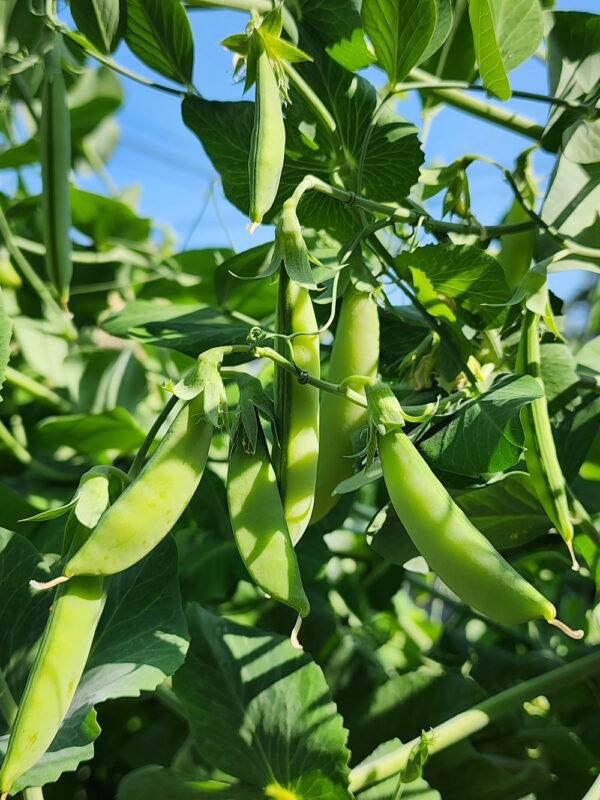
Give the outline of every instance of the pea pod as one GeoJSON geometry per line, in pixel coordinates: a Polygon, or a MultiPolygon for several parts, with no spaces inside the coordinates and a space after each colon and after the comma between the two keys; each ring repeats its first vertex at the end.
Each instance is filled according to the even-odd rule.
{"type": "MultiPolygon", "coordinates": [[[[274,454],[274,461],[286,518],[291,538],[294,545],[298,542],[307,527],[313,509],[319,447],[319,394],[317,388],[301,384],[302,374],[297,377],[276,366],[275,371],[275,416],[277,421],[278,441],[274,454]]],[[[276,332],[287,335],[307,332],[313,335],[296,335],[292,341],[293,361],[299,369],[318,377],[320,373],[319,342],[316,319],[308,290],[290,279],[283,267],[280,271],[276,319],[276,332]]],[[[276,349],[288,358],[290,353],[286,341],[276,338],[276,349]]]]}
{"type": "MultiPolygon", "coordinates": [[[[50,611],[50,615],[11,730],[7,751],[0,770],[0,790],[4,799],[15,782],[41,758],[55,737],[66,715],[84,670],[97,626],[105,604],[108,582],[102,577],[80,576],[59,587],[50,611]]],[[[77,522],[73,511],[66,526],[71,527],[78,541],[90,534],[90,530],[77,522]]]]}
{"type": "MultiPolygon", "coordinates": [[[[545,396],[535,399],[521,411],[521,419],[524,435],[526,464],[537,496],[546,513],[567,545],[572,561],[572,568],[577,571],[579,567],[573,548],[574,531],[570,515],[565,482],[557,455],[551,428],[546,400],[545,396]]],[[[527,309],[523,318],[516,367],[517,372],[534,376],[543,390],[540,361],[540,347],[538,335],[538,315],[527,309]]]]}
{"type": "Polygon", "coordinates": [[[40,130],[41,152],[43,229],[46,252],[46,269],[62,304],[66,306],[69,296],[69,287],[72,275],[71,246],[70,232],[71,222],[69,175],[71,164],[71,145],[70,120],[66,89],[61,69],[59,50],[55,47],[45,55],[45,63],[40,130]]]}
{"type": "Polygon", "coordinates": [[[381,421],[391,416],[400,419],[400,407],[390,388],[380,383],[366,389],[370,411],[377,421],[377,445],[386,486],[397,514],[412,540],[431,568],[461,599],[496,622],[511,625],[542,617],[574,638],[582,638],[583,631],[573,631],[557,619],[554,605],[528,582],[502,557],[455,503],[402,429],[396,426],[388,427],[381,421]]]}
{"type": "Polygon", "coordinates": [[[242,429],[238,429],[230,456],[227,478],[227,495],[234,538],[243,561],[252,579],[265,593],[296,610],[304,618],[309,612],[309,604],[303,588],[300,574],[278,489],[275,473],[272,467],[262,427],[258,421],[258,431],[254,452],[249,448],[242,429]]]}
{"type": "MultiPolygon", "coordinates": [[[[353,469],[353,436],[366,425],[367,413],[356,404],[342,397],[329,393],[323,393],[320,409],[320,421],[319,450],[315,500],[310,523],[315,523],[325,516],[341,497],[332,493],[337,484],[351,476],[353,469]]],[[[344,295],[327,374],[328,381],[338,383],[349,376],[358,374],[373,378],[377,375],[379,348],[379,323],[377,306],[368,293],[357,290],[352,283],[348,285],[344,295]]]]}
{"type": "Polygon", "coordinates": [[[259,224],[274,202],[278,190],[285,154],[285,131],[278,85],[262,36],[257,31],[251,40],[257,52],[256,60],[256,86],[254,122],[251,138],[250,154],[248,163],[250,198],[249,216],[254,225],[259,224]]]}
{"type": "Polygon", "coordinates": [[[67,561],[61,578],[37,588],[44,588],[77,575],[111,575],[126,569],[141,560],[166,536],[185,510],[199,483],[207,461],[213,426],[204,416],[203,393],[182,407],[160,444],[139,475],[125,490],[114,504],[105,512],[91,535],[79,550],[67,561]]]}

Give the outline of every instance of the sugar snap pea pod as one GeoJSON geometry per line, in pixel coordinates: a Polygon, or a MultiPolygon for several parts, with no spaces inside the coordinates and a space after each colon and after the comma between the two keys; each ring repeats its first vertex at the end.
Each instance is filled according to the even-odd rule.
{"type": "Polygon", "coordinates": [[[240,427],[237,432],[230,457],[227,478],[227,494],[233,533],[240,554],[251,577],[263,591],[277,600],[293,608],[304,618],[309,612],[309,603],[304,591],[296,557],[288,529],[275,475],[260,422],[258,422],[258,435],[253,453],[240,427]]]}
{"type": "Polygon", "coordinates": [[[46,269],[62,304],[66,306],[69,296],[69,287],[72,275],[71,246],[70,232],[71,224],[71,215],[69,191],[69,175],[71,164],[71,147],[70,120],[66,90],[61,68],[59,50],[55,47],[46,53],[40,126],[42,186],[43,231],[46,250],[46,269]]]}
{"type": "MultiPolygon", "coordinates": [[[[572,561],[572,568],[577,571],[579,567],[573,548],[574,531],[569,510],[565,481],[558,459],[549,418],[546,396],[535,399],[522,410],[520,416],[524,434],[526,464],[537,496],[548,516],[567,545],[572,561]]],[[[538,323],[538,315],[527,309],[523,317],[516,367],[517,372],[533,376],[544,389],[541,374],[538,323]]]]}
{"type": "Polygon", "coordinates": [[[248,167],[249,171],[250,204],[249,215],[253,225],[259,224],[272,205],[276,196],[283,166],[285,151],[285,128],[282,116],[281,101],[277,81],[261,35],[256,33],[253,38],[254,46],[257,50],[255,110],[248,167]]]}
{"type": "MultiPolygon", "coordinates": [[[[108,582],[105,578],[94,576],[79,576],[58,588],[50,611],[50,615],[11,730],[7,751],[0,770],[0,788],[3,800],[15,782],[42,757],[55,737],[67,712],[84,670],[96,629],[104,607],[108,582]]],[[[75,520],[75,536],[80,539],[91,532],[75,520]]]]}
{"type": "MultiPolygon", "coordinates": [[[[315,497],[311,523],[317,522],[332,509],[341,496],[332,494],[337,484],[351,476],[353,469],[353,435],[366,425],[367,411],[343,397],[329,393],[323,393],[321,400],[319,430],[319,451],[315,497]]],[[[379,323],[377,306],[369,294],[358,290],[350,283],[344,293],[342,306],[336,330],[327,377],[328,381],[337,383],[352,375],[362,375],[373,378],[377,375],[379,348],[379,323]]]]}
{"type": "Polygon", "coordinates": [[[185,510],[201,479],[206,463],[213,430],[212,424],[205,418],[202,393],[182,407],[160,444],[140,473],[103,515],[91,535],[77,552],[66,563],[62,577],[36,588],[45,588],[78,575],[111,575],[126,569],[141,560],[166,536],[185,510]]]}
{"type": "Polygon", "coordinates": [[[377,421],[377,444],[386,486],[397,514],[415,545],[435,573],[464,601],[496,622],[509,625],[542,618],[574,638],[582,638],[583,631],[573,631],[556,618],[556,608],[534,586],[529,583],[501,556],[455,503],[400,426],[385,425],[385,420],[400,419],[400,407],[389,386],[378,383],[367,389],[370,414],[377,421]]]}
{"type": "MultiPolygon", "coordinates": [[[[297,377],[276,366],[275,371],[275,415],[277,423],[278,443],[274,450],[274,461],[286,518],[291,538],[294,545],[299,541],[309,522],[314,501],[319,445],[319,394],[317,388],[302,384],[302,373],[297,377]]],[[[320,373],[319,348],[319,336],[313,334],[318,328],[309,291],[290,279],[283,267],[280,272],[276,319],[276,331],[286,335],[308,331],[314,335],[299,335],[292,339],[293,361],[299,369],[318,377],[320,373]]],[[[276,349],[288,358],[290,353],[286,342],[281,339],[275,339],[276,349]]]]}

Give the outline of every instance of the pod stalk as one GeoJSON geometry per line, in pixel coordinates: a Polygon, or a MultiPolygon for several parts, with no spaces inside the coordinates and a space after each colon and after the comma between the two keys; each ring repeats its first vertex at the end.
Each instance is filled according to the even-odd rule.
{"type": "Polygon", "coordinates": [[[33,589],[37,591],[43,591],[48,590],[57,586],[69,580],[71,578],[68,576],[61,575],[47,582],[39,582],[35,580],[29,580],[29,586],[33,589]]]}
{"type": "Polygon", "coordinates": [[[573,639],[578,640],[582,639],[584,635],[584,631],[580,629],[578,630],[573,630],[567,624],[556,618],[554,619],[547,620],[549,624],[555,627],[573,639]]]}

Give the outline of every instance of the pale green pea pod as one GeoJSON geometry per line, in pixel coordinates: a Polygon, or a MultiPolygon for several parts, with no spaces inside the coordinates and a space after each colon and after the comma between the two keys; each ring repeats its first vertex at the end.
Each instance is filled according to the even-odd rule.
{"type": "Polygon", "coordinates": [[[296,610],[303,618],[309,613],[310,607],[303,586],[278,489],[275,473],[271,464],[262,428],[259,421],[255,452],[248,452],[241,427],[234,442],[229,462],[227,480],[227,495],[234,538],[243,561],[252,579],[266,594],[296,610]]]}
{"type": "Polygon", "coordinates": [[[260,223],[273,204],[278,190],[285,154],[285,128],[282,115],[281,101],[276,78],[261,36],[257,32],[253,38],[258,52],[256,67],[256,88],[254,122],[251,139],[250,154],[248,163],[250,198],[249,216],[254,227],[260,223]]]}
{"type": "Polygon", "coordinates": [[[182,407],[160,444],[140,473],[102,516],[94,531],[80,549],[66,563],[62,577],[36,588],[46,588],[77,575],[111,575],[126,569],[141,560],[168,534],[188,505],[200,481],[206,464],[214,426],[205,417],[203,393],[182,407]]]}
{"type": "Polygon", "coordinates": [[[70,117],[67,102],[67,94],[61,68],[59,50],[55,47],[45,55],[40,127],[42,186],[42,203],[44,242],[46,249],[46,270],[62,304],[66,307],[72,274],[71,252],[72,248],[70,236],[71,220],[69,176],[71,165],[71,148],[70,117]]]}
{"type": "MultiPolygon", "coordinates": [[[[441,580],[466,603],[498,623],[510,625],[542,618],[574,638],[582,638],[583,631],[573,631],[557,619],[555,606],[529,583],[501,556],[454,502],[405,433],[397,426],[384,433],[386,425],[378,424],[377,442],[385,483],[398,516],[418,550],[441,580]]],[[[374,420],[389,419],[389,411],[396,409],[394,416],[400,419],[400,407],[389,387],[379,383],[367,388],[370,413],[374,420]]]]}
{"type": "MultiPolygon", "coordinates": [[[[316,523],[330,511],[341,497],[331,493],[339,483],[352,475],[354,462],[353,436],[366,425],[367,411],[344,397],[324,392],[321,400],[319,429],[319,450],[315,498],[310,524],[316,523]]],[[[351,375],[362,375],[375,379],[377,374],[379,351],[379,323],[377,307],[369,293],[359,291],[350,283],[345,291],[328,369],[327,378],[329,382],[338,383],[351,375]]]]}
{"type": "MultiPolygon", "coordinates": [[[[579,566],[573,548],[574,531],[567,498],[565,480],[558,460],[549,417],[546,396],[535,399],[522,409],[520,416],[524,434],[526,464],[537,496],[546,513],[567,545],[572,561],[572,570],[578,570],[579,566]]],[[[523,319],[516,366],[517,372],[534,376],[543,390],[540,362],[540,350],[538,326],[538,315],[526,309],[523,319]]]]}
{"type": "MultiPolygon", "coordinates": [[[[287,335],[305,331],[308,335],[298,335],[292,339],[293,361],[301,372],[297,377],[279,367],[275,366],[275,415],[277,422],[278,441],[274,447],[274,461],[286,518],[291,538],[294,545],[298,542],[308,525],[313,508],[319,447],[319,392],[315,387],[301,383],[303,370],[315,377],[319,377],[320,371],[318,326],[308,290],[290,279],[285,269],[280,268],[276,324],[276,332],[287,335]]],[[[276,350],[287,357],[291,357],[290,350],[285,340],[275,339],[276,350]]]]}

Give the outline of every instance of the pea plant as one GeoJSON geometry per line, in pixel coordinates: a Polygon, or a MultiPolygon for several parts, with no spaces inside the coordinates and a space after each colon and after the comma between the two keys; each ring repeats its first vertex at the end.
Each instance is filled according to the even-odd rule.
{"type": "Polygon", "coordinates": [[[40,799],[196,800],[491,800],[600,798],[600,290],[600,14],[565,9],[549,0],[193,0],[5,0],[0,5],[1,144],[0,255],[0,795],[40,799]],[[179,250],[175,237],[138,211],[132,191],[119,189],[109,175],[124,81],[142,83],[150,104],[157,91],[169,95],[176,123],[192,131],[217,173],[225,196],[261,234],[243,252],[224,246],[179,250]],[[194,86],[194,48],[230,50],[238,100],[210,97],[210,82],[194,86]],[[431,159],[426,141],[436,113],[450,106],[460,113],[467,153],[450,164],[431,159]],[[513,164],[478,155],[473,119],[524,145],[513,164]],[[191,25],[209,10],[237,11],[238,26],[221,42],[194,39],[191,25]],[[510,202],[499,220],[470,200],[475,169],[490,195],[508,189],[510,202]],[[547,73],[548,95],[534,92],[510,72],[529,60],[547,73]],[[419,103],[419,125],[399,116],[406,98],[419,103]],[[90,173],[106,185],[103,193],[81,188],[90,173]],[[548,115],[543,126],[521,111],[533,105],[548,115]],[[123,63],[126,47],[141,64],[138,72],[123,63]],[[541,153],[547,172],[534,172],[541,153]]]}

